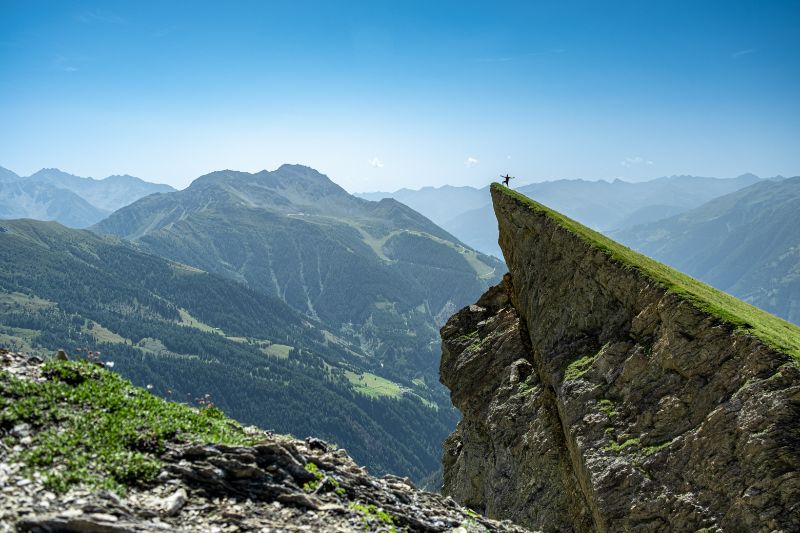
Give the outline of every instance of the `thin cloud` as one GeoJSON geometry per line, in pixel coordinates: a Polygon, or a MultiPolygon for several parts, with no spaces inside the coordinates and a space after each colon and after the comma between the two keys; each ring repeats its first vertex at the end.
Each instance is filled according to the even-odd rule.
{"type": "Polygon", "coordinates": [[[750,49],[746,49],[740,50],[731,54],[732,59],[737,59],[747,55],[754,54],[757,50],[753,48],[748,48],[750,49]]]}
{"type": "Polygon", "coordinates": [[[473,157],[468,157],[465,162],[465,166],[469,167],[473,167],[477,165],[479,162],[479,160],[473,157]]]}
{"type": "Polygon", "coordinates": [[[630,168],[637,166],[646,165],[648,166],[653,165],[653,161],[644,158],[640,156],[636,156],[634,157],[628,157],[621,161],[620,163],[623,167],[630,168]]]}
{"type": "Polygon", "coordinates": [[[383,162],[377,157],[373,157],[367,161],[370,166],[374,168],[383,168],[384,166],[383,162]]]}

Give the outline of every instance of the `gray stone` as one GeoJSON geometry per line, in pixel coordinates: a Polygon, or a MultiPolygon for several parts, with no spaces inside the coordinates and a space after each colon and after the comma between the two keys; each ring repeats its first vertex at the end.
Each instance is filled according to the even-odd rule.
{"type": "Polygon", "coordinates": [[[800,531],[800,367],[792,357],[698,309],[693,303],[616,260],[545,215],[535,211],[509,195],[492,190],[500,231],[500,241],[510,273],[500,286],[490,289],[476,304],[459,312],[442,328],[443,348],[441,378],[464,417],[444,446],[444,491],[461,503],[495,518],[508,518],[534,529],[591,531],[656,531],[669,530],[800,531]]]}
{"type": "Polygon", "coordinates": [[[187,494],[184,488],[180,488],[171,495],[163,500],[161,507],[166,516],[174,516],[178,514],[186,503],[187,501],[187,494]]]}

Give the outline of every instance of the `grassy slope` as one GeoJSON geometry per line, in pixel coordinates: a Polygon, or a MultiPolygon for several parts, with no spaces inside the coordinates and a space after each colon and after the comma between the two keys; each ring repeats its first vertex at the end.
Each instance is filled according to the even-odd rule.
{"type": "Polygon", "coordinates": [[[391,381],[371,373],[364,373],[360,374],[348,371],[345,372],[346,377],[352,384],[355,391],[373,398],[377,397],[386,396],[392,398],[400,398],[403,393],[402,388],[397,384],[391,381]]]}
{"type": "Polygon", "coordinates": [[[635,269],[660,285],[690,300],[697,308],[757,337],[769,345],[792,356],[800,363],[800,327],[783,320],[656,261],[638,253],[527,197],[495,182],[492,186],[493,190],[515,199],[536,213],[544,215],[583,240],[628,267],[635,269]]]}
{"type": "Polygon", "coordinates": [[[159,456],[166,450],[166,442],[221,443],[238,445],[251,444],[253,440],[239,424],[225,417],[218,409],[211,407],[196,409],[160,399],[96,364],[83,361],[50,361],[43,368],[44,381],[23,380],[0,369],[0,429],[9,429],[26,425],[31,428],[32,442],[22,442],[11,432],[2,439],[11,450],[17,444],[23,444],[18,458],[33,472],[40,472],[49,488],[61,492],[76,484],[122,491],[125,485],[153,480],[160,470],[159,456]]]}

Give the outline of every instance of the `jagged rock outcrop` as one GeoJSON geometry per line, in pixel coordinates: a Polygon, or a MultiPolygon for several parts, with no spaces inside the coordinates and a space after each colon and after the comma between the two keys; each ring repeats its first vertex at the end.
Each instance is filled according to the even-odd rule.
{"type": "MultiPolygon", "coordinates": [[[[159,455],[160,473],[153,481],[128,483],[124,491],[93,490],[77,484],[61,494],[47,484],[48,473],[19,460],[25,449],[37,444],[46,430],[41,421],[8,425],[15,403],[34,405],[34,399],[0,395],[0,532],[103,532],[107,533],[174,532],[226,532],[247,531],[270,532],[444,532],[471,533],[488,532],[525,533],[521,527],[484,518],[461,507],[451,498],[415,489],[409,479],[390,475],[375,477],[354,462],[345,451],[315,439],[301,440],[247,428],[257,443],[251,446],[207,445],[192,444],[175,439],[159,455]]],[[[4,385],[19,380],[36,384],[52,379],[40,360],[0,349],[0,394],[4,385]]],[[[80,416],[77,412],[60,416],[80,416]]]]}
{"type": "Polygon", "coordinates": [[[539,525],[548,523],[553,529],[568,530],[576,523],[589,524],[575,476],[566,458],[564,440],[555,412],[553,395],[542,384],[535,373],[525,328],[510,301],[508,294],[510,277],[506,275],[502,284],[490,289],[477,302],[455,315],[441,331],[446,340],[441,369],[442,380],[452,391],[452,401],[465,416],[456,430],[446,441],[444,460],[445,491],[462,504],[490,516],[502,516],[518,523],[539,525]]]}
{"type": "Polygon", "coordinates": [[[460,311],[442,328],[443,348],[441,378],[464,417],[444,446],[444,493],[490,517],[506,517],[531,528],[552,531],[664,531],[669,530],[800,531],[800,371],[795,350],[800,343],[799,329],[752,309],[754,324],[734,325],[739,307],[730,312],[706,304],[681,277],[672,288],[663,277],[674,273],[616,250],[615,243],[594,237],[586,229],[496,185],[491,189],[500,231],[500,244],[511,274],[474,304],[460,311]],[[785,337],[771,337],[761,329],[773,326],[785,337]]]}

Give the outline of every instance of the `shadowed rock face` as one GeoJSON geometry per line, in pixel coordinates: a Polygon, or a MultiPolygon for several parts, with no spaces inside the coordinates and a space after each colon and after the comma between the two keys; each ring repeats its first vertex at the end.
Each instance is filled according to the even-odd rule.
{"type": "Polygon", "coordinates": [[[500,244],[511,274],[474,304],[454,315],[442,330],[443,348],[440,376],[464,418],[445,444],[444,493],[491,516],[508,518],[534,529],[587,531],[656,530],[798,530],[800,523],[800,372],[792,357],[728,326],[572,233],[546,215],[532,211],[516,199],[493,188],[493,199],[500,230],[500,244]]]}
{"type": "Polygon", "coordinates": [[[467,307],[452,317],[441,332],[445,340],[441,365],[442,382],[451,389],[453,402],[465,416],[454,433],[444,443],[444,492],[463,504],[490,516],[501,516],[517,523],[532,525],[549,524],[552,529],[569,530],[574,523],[589,524],[585,505],[567,456],[563,433],[555,413],[554,396],[543,385],[535,372],[525,329],[508,296],[509,278],[507,274],[502,284],[490,289],[476,304],[467,307]]]}

